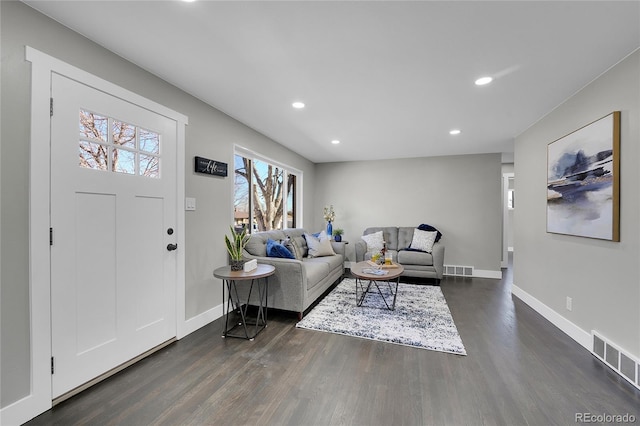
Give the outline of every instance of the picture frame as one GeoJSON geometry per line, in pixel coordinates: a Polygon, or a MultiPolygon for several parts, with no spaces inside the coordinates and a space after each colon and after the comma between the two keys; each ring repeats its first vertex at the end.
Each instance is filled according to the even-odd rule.
{"type": "Polygon", "coordinates": [[[619,194],[620,182],[620,111],[615,111],[547,145],[547,233],[553,233],[612,241],[616,242],[620,241],[620,198],[619,194]]]}

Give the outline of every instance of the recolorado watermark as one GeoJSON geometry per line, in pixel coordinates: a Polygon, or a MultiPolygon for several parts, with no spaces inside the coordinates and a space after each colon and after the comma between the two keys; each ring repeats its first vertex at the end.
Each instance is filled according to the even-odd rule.
{"type": "Polygon", "coordinates": [[[604,414],[582,413],[575,413],[575,423],[617,423],[621,424],[630,423],[636,423],[636,416],[628,413],[624,414],[604,414]]]}

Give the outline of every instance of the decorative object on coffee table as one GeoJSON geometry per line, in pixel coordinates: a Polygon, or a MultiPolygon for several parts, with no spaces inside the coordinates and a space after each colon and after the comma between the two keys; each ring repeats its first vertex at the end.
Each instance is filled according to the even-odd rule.
{"type": "Polygon", "coordinates": [[[230,265],[232,271],[238,271],[243,269],[244,262],[243,255],[243,250],[250,238],[245,228],[244,228],[239,232],[230,226],[232,237],[225,235],[225,244],[230,257],[230,265]]]}
{"type": "Polygon", "coordinates": [[[334,241],[339,242],[343,241],[342,240],[342,234],[344,233],[343,229],[339,228],[336,228],[333,232],[334,237],[334,241]]]}
{"type": "Polygon", "coordinates": [[[332,236],[332,223],[335,219],[335,214],[334,210],[333,205],[329,205],[331,206],[325,206],[324,209],[323,216],[327,224],[326,232],[328,237],[331,238],[332,236]]]}

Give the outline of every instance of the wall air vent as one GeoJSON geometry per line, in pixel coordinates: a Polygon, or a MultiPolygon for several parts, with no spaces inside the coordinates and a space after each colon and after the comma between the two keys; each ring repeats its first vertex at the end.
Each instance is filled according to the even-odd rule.
{"type": "Polygon", "coordinates": [[[591,351],[593,355],[640,390],[640,361],[627,353],[597,332],[592,329],[592,346],[591,351]]]}
{"type": "Polygon", "coordinates": [[[473,277],[474,270],[473,266],[449,265],[444,265],[444,275],[453,276],[473,277]]]}

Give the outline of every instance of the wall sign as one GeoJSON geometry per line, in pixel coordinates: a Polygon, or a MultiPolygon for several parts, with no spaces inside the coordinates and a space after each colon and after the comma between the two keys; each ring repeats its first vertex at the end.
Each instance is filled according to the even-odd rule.
{"type": "Polygon", "coordinates": [[[213,160],[201,157],[195,156],[195,172],[200,173],[218,176],[226,177],[228,174],[228,167],[227,163],[220,162],[213,160]]]}

